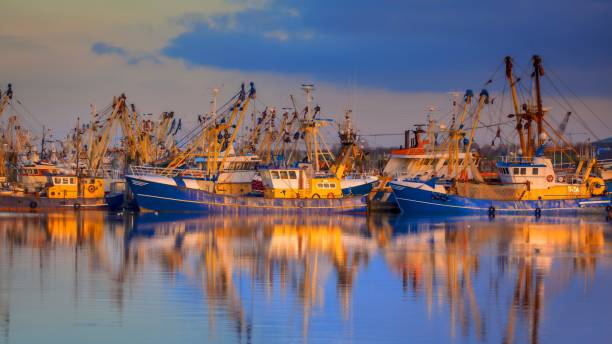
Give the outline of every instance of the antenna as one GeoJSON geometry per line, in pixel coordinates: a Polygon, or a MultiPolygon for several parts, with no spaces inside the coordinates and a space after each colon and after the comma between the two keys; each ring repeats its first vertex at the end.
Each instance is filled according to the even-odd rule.
{"type": "Polygon", "coordinates": [[[218,87],[214,87],[212,91],[211,107],[211,115],[214,119],[216,117],[217,105],[217,97],[220,89],[218,87]]]}
{"type": "Polygon", "coordinates": [[[312,102],[313,100],[312,93],[314,90],[314,85],[312,84],[302,84],[301,86],[302,90],[306,93],[307,99],[307,117],[309,120],[312,119],[312,102]]]}

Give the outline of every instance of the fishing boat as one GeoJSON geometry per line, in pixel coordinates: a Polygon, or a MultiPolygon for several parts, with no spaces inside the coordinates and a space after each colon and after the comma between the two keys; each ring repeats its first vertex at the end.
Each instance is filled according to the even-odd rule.
{"type": "MultiPolygon", "coordinates": [[[[65,209],[76,210],[84,209],[113,210],[119,208],[123,198],[122,194],[105,193],[103,180],[92,176],[86,176],[69,168],[64,168],[56,164],[52,164],[44,160],[44,156],[48,151],[45,144],[47,131],[43,128],[41,151],[40,156],[32,145],[30,132],[19,123],[19,117],[15,114],[9,117],[2,131],[2,137],[0,147],[0,176],[2,183],[0,190],[0,211],[57,211],[65,209]]],[[[0,93],[0,116],[8,106],[17,113],[17,105],[24,106],[18,101],[13,104],[13,92],[10,85],[5,93],[0,93]]],[[[52,160],[56,160],[53,147],[50,148],[52,160]]]]}
{"type": "MultiPolygon", "coordinates": [[[[590,175],[597,162],[593,156],[579,162],[574,174],[563,176],[556,173],[550,158],[544,156],[544,147],[547,140],[543,125],[545,112],[540,94],[539,79],[543,73],[540,56],[533,57],[536,104],[519,107],[512,70],[512,60],[506,57],[506,74],[511,87],[515,112],[510,117],[516,118],[517,122],[516,128],[520,143],[520,154],[515,156],[502,156],[496,165],[500,183],[487,183],[481,180],[467,181],[458,178],[444,184],[438,183],[438,178],[407,178],[394,180],[390,184],[402,212],[416,214],[465,214],[484,213],[492,216],[496,214],[533,213],[537,216],[551,212],[572,212],[610,207],[611,202],[603,179],[590,175]],[[533,132],[532,121],[537,125],[537,132],[533,132]],[[522,132],[526,126],[527,133],[522,132]]],[[[488,92],[484,90],[480,93],[479,101],[474,116],[471,132],[467,140],[466,153],[470,152],[476,126],[479,122],[481,110],[489,100],[488,92]]],[[[459,171],[465,171],[470,165],[469,154],[459,171]]]]}
{"type": "Polygon", "coordinates": [[[17,170],[17,180],[24,189],[29,192],[34,192],[42,190],[49,182],[49,176],[59,175],[68,171],[65,171],[53,164],[47,163],[31,163],[23,166],[17,170]]]}
{"type": "Polygon", "coordinates": [[[309,178],[309,174],[304,168],[293,169],[269,169],[260,171],[264,188],[264,197],[257,197],[224,193],[220,192],[214,180],[206,180],[201,177],[191,176],[189,171],[175,171],[175,178],[162,177],[154,175],[143,175],[131,174],[126,176],[129,186],[136,198],[141,209],[162,212],[226,212],[249,213],[296,213],[315,212],[338,213],[358,213],[366,211],[366,196],[343,197],[339,181],[333,176],[320,176],[309,178]]]}
{"type": "Polygon", "coordinates": [[[610,206],[611,202],[602,178],[588,177],[584,181],[580,178],[570,182],[558,180],[549,158],[537,155],[534,159],[521,158],[514,160],[501,159],[497,165],[500,169],[501,184],[463,183],[459,182],[448,185],[439,184],[436,178],[425,181],[418,179],[405,179],[392,181],[390,184],[401,210],[406,213],[421,214],[466,214],[481,213],[493,215],[497,213],[533,213],[540,216],[543,212],[561,212],[585,210],[610,206]]]}
{"type": "MultiPolygon", "coordinates": [[[[454,157],[458,163],[462,165],[466,152],[457,152],[452,157],[446,145],[436,144],[436,137],[449,132],[442,126],[429,119],[427,126],[422,124],[415,125],[415,129],[405,131],[405,143],[404,148],[392,150],[383,171],[382,181],[370,196],[369,206],[371,210],[382,211],[398,211],[399,208],[389,182],[396,179],[430,178],[435,175],[440,180],[446,180],[455,177],[452,170],[448,168],[454,157]]],[[[469,180],[473,178],[472,171],[468,170],[464,172],[469,180]]],[[[475,162],[478,157],[472,156],[475,162]]],[[[467,93],[466,98],[472,96],[467,93]]]]}
{"type": "Polygon", "coordinates": [[[351,115],[353,110],[346,109],[343,121],[338,126],[338,134],[340,141],[340,147],[339,152],[332,165],[330,171],[336,175],[340,180],[340,185],[343,194],[347,196],[358,195],[368,195],[379,183],[379,176],[367,173],[360,173],[356,170],[359,163],[364,161],[364,153],[359,141],[357,130],[353,127],[351,115]]]}
{"type": "Polygon", "coordinates": [[[46,211],[71,210],[119,210],[123,202],[123,194],[106,194],[104,190],[104,183],[102,179],[98,178],[81,178],[74,175],[57,175],[48,176],[48,184],[43,187],[36,192],[32,193],[17,188],[0,190],[0,211],[46,211]]]}
{"type": "MultiPolygon", "coordinates": [[[[366,211],[366,201],[364,196],[345,197],[342,192],[340,179],[337,174],[344,172],[337,164],[334,173],[320,171],[319,161],[327,159],[321,155],[321,149],[315,144],[321,122],[316,120],[309,100],[304,116],[300,121],[300,129],[307,143],[309,164],[299,164],[294,167],[289,166],[242,170],[232,169],[232,166],[244,166],[244,163],[228,164],[231,160],[230,153],[250,100],[255,98],[255,89],[252,83],[247,96],[243,85],[226,113],[220,116],[213,115],[214,120],[197,136],[208,140],[206,159],[202,161],[202,169],[184,169],[185,163],[192,159],[195,149],[187,149],[165,168],[160,171],[148,171],[144,169],[132,168],[132,173],[126,176],[129,186],[141,209],[157,211],[190,212],[327,212],[335,213],[366,211]],[[264,188],[263,197],[254,197],[249,195],[255,171],[260,174],[264,188]]],[[[250,156],[234,155],[233,159],[243,159],[250,156]]],[[[255,155],[250,159],[258,159],[255,155]]],[[[195,142],[202,142],[199,138],[195,142]]]]}

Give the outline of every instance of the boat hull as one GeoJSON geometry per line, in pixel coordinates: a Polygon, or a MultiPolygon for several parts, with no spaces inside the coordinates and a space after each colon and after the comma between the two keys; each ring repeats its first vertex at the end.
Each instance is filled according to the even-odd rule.
{"type": "Polygon", "coordinates": [[[390,183],[392,189],[402,213],[420,215],[430,214],[435,215],[461,215],[484,214],[522,214],[569,213],[589,210],[593,211],[602,210],[611,204],[611,200],[608,196],[574,199],[552,200],[534,200],[508,201],[488,200],[465,197],[437,192],[427,184],[416,182],[399,182],[395,181],[390,183]]]}
{"type": "Polygon", "coordinates": [[[383,190],[379,190],[375,192],[370,201],[369,208],[371,211],[390,212],[400,212],[395,196],[392,190],[388,190],[388,187],[383,190]]]}
{"type": "Polygon", "coordinates": [[[123,201],[123,194],[114,194],[103,198],[82,198],[82,197],[70,199],[39,197],[27,195],[0,195],[0,211],[11,211],[15,212],[26,211],[36,211],[45,212],[67,210],[109,210],[113,211],[121,209],[123,201]]]}
{"type": "Polygon", "coordinates": [[[345,179],[344,178],[341,182],[342,191],[345,196],[358,195],[365,195],[369,194],[378,182],[378,178],[372,177],[367,178],[345,179]]]}
{"type": "Polygon", "coordinates": [[[359,196],[330,199],[269,199],[261,197],[240,196],[215,194],[202,190],[164,183],[161,179],[153,177],[130,175],[126,176],[129,186],[141,209],[162,212],[197,212],[201,213],[216,212],[261,213],[362,213],[367,211],[366,203],[366,196],[359,196]]]}

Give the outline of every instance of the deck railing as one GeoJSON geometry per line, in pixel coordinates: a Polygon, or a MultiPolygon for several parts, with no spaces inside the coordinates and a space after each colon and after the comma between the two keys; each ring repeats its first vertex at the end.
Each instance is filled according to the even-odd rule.
{"type": "Polygon", "coordinates": [[[172,177],[176,176],[180,176],[203,177],[205,174],[204,170],[197,169],[171,169],[159,167],[143,166],[131,166],[130,169],[131,174],[138,175],[160,175],[172,177]]]}
{"type": "Polygon", "coordinates": [[[81,169],[80,172],[81,175],[89,177],[103,178],[116,179],[123,179],[124,175],[123,171],[115,169],[100,169],[93,171],[95,170],[87,169],[81,169]]]}
{"type": "Polygon", "coordinates": [[[500,156],[498,159],[499,162],[508,163],[530,163],[534,162],[532,157],[512,156],[504,155],[506,156],[500,156]]]}

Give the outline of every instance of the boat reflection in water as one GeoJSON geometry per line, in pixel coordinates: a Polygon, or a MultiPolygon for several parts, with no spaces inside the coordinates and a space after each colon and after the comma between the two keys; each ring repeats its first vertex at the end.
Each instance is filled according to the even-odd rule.
{"type": "Polygon", "coordinates": [[[605,339],[612,331],[605,325],[612,308],[607,292],[611,286],[610,225],[598,218],[561,218],[536,220],[532,217],[421,219],[394,217],[329,216],[313,217],[254,217],[220,216],[198,217],[145,214],[116,216],[93,212],[80,213],[0,215],[0,342],[34,342],[50,338],[67,342],[86,337],[101,342],[130,337],[135,342],[191,342],[202,339],[235,342],[338,341],[342,340],[403,342],[409,339],[444,342],[451,340],[508,342],[569,341],[573,338],[605,339]]]}

